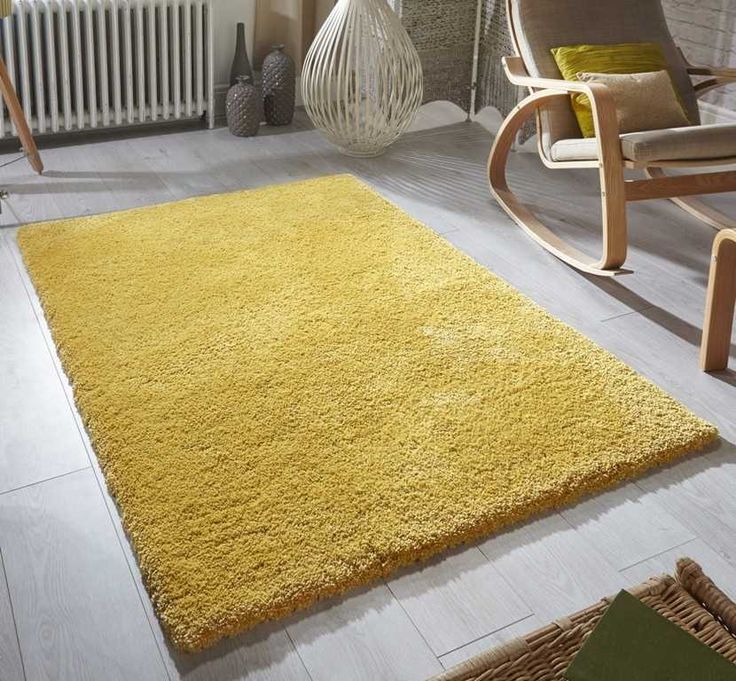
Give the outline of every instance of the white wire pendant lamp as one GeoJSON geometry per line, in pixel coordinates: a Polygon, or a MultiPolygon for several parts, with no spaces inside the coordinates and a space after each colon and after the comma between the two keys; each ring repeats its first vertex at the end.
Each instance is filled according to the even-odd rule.
{"type": "Polygon", "coordinates": [[[302,95],[306,110],[314,125],[343,152],[351,156],[368,157],[379,155],[409,127],[422,101],[423,90],[421,62],[417,51],[397,16],[384,0],[339,0],[316,36],[306,56],[302,74],[302,95]]]}

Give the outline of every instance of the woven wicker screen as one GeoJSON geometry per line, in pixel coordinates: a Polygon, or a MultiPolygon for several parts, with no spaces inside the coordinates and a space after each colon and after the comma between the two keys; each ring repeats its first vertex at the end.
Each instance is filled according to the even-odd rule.
{"type": "Polygon", "coordinates": [[[510,83],[504,73],[501,62],[502,57],[515,55],[515,53],[509,33],[506,11],[505,0],[483,0],[479,49],[478,88],[475,105],[475,113],[487,106],[492,106],[498,109],[504,117],[508,115],[522,96],[520,89],[510,83]]]}
{"type": "Polygon", "coordinates": [[[453,102],[465,111],[470,111],[477,0],[394,0],[393,4],[420,55],[424,77],[424,101],[447,100],[453,102]]]}
{"type": "Polygon", "coordinates": [[[424,72],[424,101],[449,100],[469,113],[471,106],[471,90],[478,4],[481,10],[477,91],[474,109],[476,113],[486,106],[494,106],[506,117],[519,100],[519,90],[509,83],[502,70],[501,57],[514,54],[507,26],[505,0],[393,0],[393,5],[419,52],[424,72]]]}

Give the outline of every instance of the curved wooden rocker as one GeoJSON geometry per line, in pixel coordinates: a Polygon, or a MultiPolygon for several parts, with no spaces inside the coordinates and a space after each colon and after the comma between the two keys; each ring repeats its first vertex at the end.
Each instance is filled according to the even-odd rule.
{"type": "Polygon", "coordinates": [[[507,74],[514,84],[543,88],[524,99],[505,120],[498,132],[489,157],[488,168],[491,189],[498,202],[515,221],[535,240],[565,262],[585,272],[601,275],[619,274],[626,258],[627,230],[623,172],[614,100],[604,85],[533,78],[520,74],[521,58],[515,57],[502,60],[507,74]],[[602,256],[595,260],[565,242],[537,219],[528,207],[518,200],[509,188],[506,178],[506,167],[510,151],[517,134],[529,117],[552,100],[569,99],[570,92],[582,92],[588,95],[593,107],[599,157],[606,160],[602,163],[595,163],[600,172],[603,226],[602,256]]]}
{"type": "MultiPolygon", "coordinates": [[[[700,167],[736,164],[736,155],[724,158],[638,162],[624,157],[618,129],[615,102],[604,84],[562,80],[558,77],[531,76],[521,55],[519,37],[524,38],[526,53],[533,52],[523,21],[538,22],[529,33],[535,40],[540,36],[539,22],[546,20],[547,16],[533,16],[551,8],[546,2],[534,5],[533,0],[506,0],[511,39],[517,55],[502,59],[504,70],[511,83],[528,89],[530,93],[507,117],[499,130],[489,156],[488,171],[491,191],[504,210],[536,241],[560,259],[584,272],[609,276],[623,273],[628,247],[626,206],[629,201],[668,198],[692,215],[715,228],[736,227],[735,221],[691,196],[702,194],[736,191],[736,171],[716,172],[669,176],[662,169],[669,167],[700,167]],[[536,116],[539,155],[545,166],[552,169],[595,168],[599,171],[602,207],[602,251],[599,258],[593,258],[569,244],[541,222],[525,204],[520,201],[509,187],[506,177],[506,167],[516,134],[532,115],[536,116]],[[592,157],[573,160],[554,160],[542,140],[545,127],[542,113],[550,114],[550,104],[567,104],[567,116],[572,116],[568,98],[575,93],[584,93],[591,101],[595,132],[596,159],[592,157]],[[637,169],[644,172],[646,179],[628,180],[624,178],[624,169],[637,169]]],[[[556,44],[595,43],[596,28],[590,36],[586,35],[581,15],[593,4],[600,13],[602,5],[615,6],[608,28],[617,39],[604,42],[637,42],[624,28],[616,34],[615,17],[625,15],[624,0],[614,3],[604,0],[557,0],[550,21],[565,22],[568,15],[571,35],[561,37],[559,26],[551,29],[556,44]]],[[[695,86],[688,82],[693,97],[699,97],[713,89],[736,81],[736,69],[720,69],[690,65],[674,46],[665,23],[659,0],[627,0],[633,5],[646,5],[652,23],[651,32],[659,33],[689,76],[708,76],[695,86]]],[[[536,50],[540,63],[531,64],[537,72],[558,72],[555,65],[544,60],[544,52],[549,57],[549,44],[536,50]]]]}

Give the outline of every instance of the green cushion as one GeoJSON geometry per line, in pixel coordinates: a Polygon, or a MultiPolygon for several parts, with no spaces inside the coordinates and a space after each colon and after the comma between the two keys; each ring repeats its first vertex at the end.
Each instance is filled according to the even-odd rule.
{"type": "MultiPolygon", "coordinates": [[[[565,80],[576,81],[578,72],[589,72],[609,74],[627,74],[669,70],[662,48],[657,43],[624,43],[607,45],[575,45],[558,47],[551,50],[553,56],[562,76],[565,80]]],[[[572,104],[583,137],[595,137],[595,132],[591,104],[587,95],[576,93],[571,96],[572,104]]]]}
{"type": "MultiPolygon", "coordinates": [[[[564,674],[564,678],[568,681],[736,681],[736,666],[718,652],[626,591],[621,591],[613,601],[564,674]]],[[[711,626],[720,626],[704,612],[697,622],[687,623],[694,629],[711,626]]]]}

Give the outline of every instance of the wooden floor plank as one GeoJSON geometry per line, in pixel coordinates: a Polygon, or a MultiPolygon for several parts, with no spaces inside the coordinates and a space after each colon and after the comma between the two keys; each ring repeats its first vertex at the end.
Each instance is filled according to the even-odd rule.
{"type": "Polygon", "coordinates": [[[600,328],[592,330],[590,335],[630,366],[657,384],[700,416],[712,422],[719,427],[722,437],[731,442],[736,441],[736,421],[733,417],[736,397],[736,376],[730,372],[718,374],[706,374],[699,369],[699,330],[680,322],[661,310],[654,308],[606,321],[600,328]]]}
{"type": "Polygon", "coordinates": [[[89,462],[74,418],[55,369],[11,253],[2,234],[0,235],[0,493],[88,466],[89,462]]]}
{"type": "Polygon", "coordinates": [[[90,146],[97,147],[87,157],[114,202],[114,210],[118,210],[168,202],[177,198],[154,169],[149,161],[141,155],[128,139],[114,141],[98,142],[90,146]]]}
{"type": "Polygon", "coordinates": [[[729,444],[723,444],[715,455],[695,457],[673,467],[666,468],[641,479],[635,484],[644,490],[681,523],[694,533],[698,538],[702,539],[733,565],[736,566],[736,498],[732,492],[736,487],[736,477],[734,470],[736,459],[736,448],[729,444]]]}
{"type": "Polygon", "coordinates": [[[24,662],[27,681],[129,681],[164,681],[167,677],[160,654],[150,633],[150,628],[92,471],[85,470],[0,495],[0,542],[24,662]]]}
{"type": "Polygon", "coordinates": [[[327,681],[349,679],[359,681],[374,681],[378,679],[401,681],[422,681],[442,670],[442,666],[387,587],[385,585],[350,594],[347,598],[329,601],[289,625],[287,629],[313,681],[327,681]]]}
{"type": "Polygon", "coordinates": [[[537,617],[544,621],[550,621],[580,609],[601,598],[616,592],[625,585],[622,576],[579,534],[558,513],[544,517],[492,538],[480,544],[481,550],[523,599],[537,617]]]}
{"type": "MultiPolygon", "coordinates": [[[[7,198],[2,201],[2,215],[0,215],[0,225],[32,223],[42,220],[51,220],[63,217],[63,213],[53,200],[50,200],[50,187],[51,183],[47,177],[42,175],[36,175],[24,161],[3,169],[0,179],[0,187],[8,193],[7,198]]],[[[2,156],[4,164],[15,155],[12,154],[2,156]]]]}
{"type": "Polygon", "coordinates": [[[5,681],[24,681],[25,677],[13,612],[12,604],[10,600],[2,555],[0,550],[0,680],[5,681]]]}
{"type": "Polygon", "coordinates": [[[519,621],[513,623],[499,630],[481,638],[473,641],[440,657],[443,668],[448,669],[488,650],[507,643],[519,637],[525,636],[544,625],[534,614],[519,621]]]}
{"type": "Polygon", "coordinates": [[[128,140],[128,144],[157,175],[171,195],[177,199],[200,195],[225,192],[228,186],[218,179],[216,172],[221,160],[207,152],[207,146],[203,141],[204,131],[192,131],[173,134],[169,136],[158,138],[152,145],[148,138],[133,138],[128,140]]]}
{"type": "Polygon", "coordinates": [[[251,633],[231,639],[207,651],[197,654],[180,654],[167,647],[169,655],[166,660],[169,675],[172,680],[191,681],[219,681],[225,679],[229,681],[311,681],[307,671],[283,626],[279,625],[264,625],[251,633]]]}
{"type": "Polygon", "coordinates": [[[532,612],[478,549],[466,548],[432,561],[422,566],[404,570],[397,576],[388,581],[388,585],[433,651],[438,656],[460,647],[465,643],[507,626],[532,612]]]}
{"type": "Polygon", "coordinates": [[[631,566],[656,553],[660,553],[694,539],[696,535],[664,510],[649,496],[645,494],[633,483],[605,493],[598,494],[572,507],[561,511],[561,515],[618,570],[631,566]]]}

